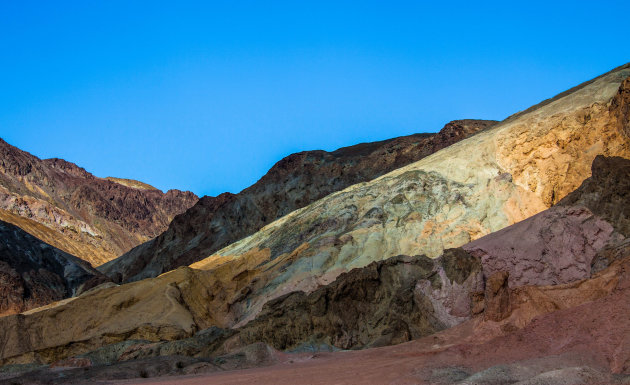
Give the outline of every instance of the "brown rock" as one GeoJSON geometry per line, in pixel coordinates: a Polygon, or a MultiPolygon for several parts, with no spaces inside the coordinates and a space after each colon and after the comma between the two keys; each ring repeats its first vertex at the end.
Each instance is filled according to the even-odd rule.
{"type": "Polygon", "coordinates": [[[166,229],[171,220],[198,201],[193,193],[171,190],[165,193],[140,182],[110,178],[98,178],[74,164],[61,159],[40,159],[11,145],[0,139],[0,201],[1,219],[12,223],[58,248],[81,258],[95,265],[99,265],[120,255],[135,246],[156,236],[166,229]],[[51,231],[42,230],[31,222],[43,225],[51,231]]]}
{"type": "MultiPolygon", "coordinates": [[[[595,214],[609,222],[617,231],[626,237],[630,237],[630,192],[630,160],[619,157],[605,157],[600,155],[595,158],[592,165],[591,177],[585,180],[580,187],[559,202],[559,206],[585,206],[595,214]]],[[[630,87],[630,80],[626,79],[623,83],[630,87]]]]}
{"type": "Polygon", "coordinates": [[[332,283],[322,287],[309,294],[294,292],[267,303],[256,319],[239,329],[238,339],[245,344],[261,341],[282,350],[297,347],[304,344],[329,345],[344,349],[353,349],[396,344],[425,336],[453,325],[453,318],[461,322],[470,319],[469,292],[479,286],[481,275],[480,262],[461,250],[451,250],[442,257],[435,260],[422,256],[411,257],[400,256],[373,263],[364,268],[354,269],[341,275],[332,283]],[[465,304],[458,304],[458,293],[461,289],[465,304]]]}
{"type": "Polygon", "coordinates": [[[620,87],[620,90],[616,97],[611,101],[610,111],[617,120],[618,128],[630,138],[630,78],[626,78],[620,87]]]}
{"type": "Polygon", "coordinates": [[[78,358],[74,357],[55,362],[50,365],[50,368],[71,368],[88,367],[92,366],[92,362],[86,358],[78,358]]]}
{"type": "Polygon", "coordinates": [[[497,272],[488,278],[486,282],[484,305],[484,316],[486,320],[496,321],[500,321],[508,317],[511,312],[510,295],[510,291],[508,282],[509,274],[508,272],[497,272]]]}
{"type": "Polygon", "coordinates": [[[75,295],[80,290],[84,290],[110,280],[95,270],[86,262],[49,245],[30,235],[18,227],[0,220],[0,316],[17,313],[75,295]]]}

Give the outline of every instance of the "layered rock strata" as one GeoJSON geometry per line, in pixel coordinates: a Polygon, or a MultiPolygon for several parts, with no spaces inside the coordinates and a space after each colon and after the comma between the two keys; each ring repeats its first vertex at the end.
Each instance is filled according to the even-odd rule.
{"type": "MultiPolygon", "coordinates": [[[[591,263],[608,247],[622,240],[624,219],[609,218],[582,205],[560,206],[508,229],[500,238],[479,238],[537,214],[576,190],[590,174],[591,164],[597,155],[630,157],[630,141],[619,122],[624,113],[618,110],[626,94],[624,79],[630,75],[627,65],[536,108],[451,146],[431,156],[366,183],[358,183],[293,212],[203,260],[152,279],[91,292],[52,308],[0,319],[2,362],[52,361],[132,338],[153,341],[189,338],[199,330],[215,326],[222,328],[246,328],[249,322],[279,309],[262,309],[272,300],[283,302],[289,293],[303,291],[306,301],[287,301],[288,310],[304,305],[316,290],[341,279],[343,273],[401,254],[438,257],[447,249],[461,246],[471,254],[479,252],[485,281],[498,271],[503,278],[497,286],[469,303],[472,314],[491,313],[487,325],[499,318],[509,331],[529,324],[532,318],[553,310],[564,309],[610,294],[616,287],[615,274],[620,274],[618,258],[612,256],[608,267],[589,280],[591,263]],[[503,254],[501,245],[511,244],[517,257],[531,244],[518,241],[527,227],[541,234],[542,247],[533,248],[534,256],[522,262],[531,266],[523,269],[518,258],[503,254]],[[591,253],[571,262],[563,252],[563,233],[545,231],[559,223],[574,239],[583,240],[585,247],[577,251],[591,253]],[[73,320],[69,330],[59,331],[52,328],[52,318],[73,320]],[[535,270],[538,264],[549,264],[549,273],[533,277],[528,270],[535,270]],[[18,333],[18,330],[40,330],[37,338],[18,333]],[[580,298],[570,297],[577,287],[584,288],[580,298]],[[478,239],[473,248],[464,246],[478,239]]],[[[442,279],[440,288],[424,278],[414,289],[423,294],[445,325],[453,326],[466,321],[467,316],[452,311],[463,308],[448,293],[457,293],[457,287],[442,279]]],[[[382,330],[375,328],[373,335],[359,331],[353,339],[369,345],[382,330]]],[[[299,334],[308,340],[317,332],[299,334]]]]}

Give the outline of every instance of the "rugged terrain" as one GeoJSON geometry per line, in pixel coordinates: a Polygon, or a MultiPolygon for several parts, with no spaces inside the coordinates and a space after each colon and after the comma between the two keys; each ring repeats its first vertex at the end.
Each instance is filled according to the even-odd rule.
{"type": "MultiPolygon", "coordinates": [[[[200,261],[152,278],[117,286],[104,285],[79,296],[22,314],[0,318],[0,362],[4,377],[15,383],[78,382],[97,379],[117,379],[160,375],[214,373],[207,377],[175,380],[179,383],[268,383],[295,382],[478,384],[514,383],[531,384],[627,383],[630,372],[630,352],[628,338],[630,257],[628,183],[630,179],[630,139],[629,135],[630,65],[625,65],[429,156],[370,181],[355,184],[294,211],[200,261]],[[249,372],[217,373],[227,370],[272,364],[249,372]],[[321,353],[327,350],[373,348],[356,352],[321,353]],[[21,377],[11,373],[35,368],[21,377]],[[374,348],[414,340],[404,345],[374,348]]],[[[202,242],[202,237],[189,239],[186,248],[202,242]]]]}
{"type": "Polygon", "coordinates": [[[193,193],[174,190],[164,193],[148,185],[139,182],[114,178],[98,178],[74,164],[60,159],[40,159],[11,145],[0,138],[0,219],[16,225],[56,247],[87,261],[96,266],[115,258],[135,246],[156,236],[166,229],[173,218],[197,202],[197,198],[193,193]],[[52,231],[43,230],[37,224],[43,225],[52,231]],[[41,229],[36,234],[31,231],[41,229]]]}
{"type": "Polygon", "coordinates": [[[256,183],[238,194],[225,193],[217,197],[204,197],[184,214],[173,221],[166,232],[99,268],[103,272],[118,282],[127,282],[155,276],[181,266],[185,266],[205,258],[220,249],[259,230],[263,226],[293,211],[335,192],[354,184],[371,180],[388,172],[421,159],[441,149],[494,125],[497,121],[477,120],[459,120],[448,123],[438,134],[418,134],[372,143],[366,143],[339,149],[333,152],[309,151],[293,154],[279,161],[256,183]]]}
{"type": "MultiPolygon", "coordinates": [[[[491,384],[495,383],[560,384],[624,383],[628,380],[630,356],[625,319],[629,316],[629,296],[630,239],[622,234],[627,217],[609,202],[622,202],[627,192],[625,185],[630,177],[630,159],[597,157],[593,164],[593,175],[559,204],[535,216],[459,248],[448,250],[438,259],[398,256],[341,274],[335,281],[308,294],[297,292],[267,303],[255,319],[241,328],[224,330],[213,327],[173,341],[152,342],[138,332],[126,340],[69,358],[61,355],[54,371],[43,368],[10,380],[14,383],[80,383],[85,380],[143,377],[164,375],[216,373],[210,377],[178,379],[172,383],[243,383],[254,376],[259,383],[298,382],[308,379],[308,383],[374,383],[491,384]],[[550,272],[535,283],[520,280],[523,271],[532,271],[541,260],[550,272]],[[419,339],[406,345],[355,352],[321,353],[336,348],[363,348],[394,344],[419,339]],[[581,228],[567,212],[588,213],[581,228]],[[229,370],[268,365],[272,367],[249,372],[220,373],[229,370]],[[597,201],[601,208],[596,215],[581,204],[597,201]],[[586,259],[566,260],[567,245],[573,245],[572,252],[586,259]],[[601,256],[606,256],[606,263],[596,271],[589,269],[597,264],[601,256]],[[298,353],[286,354],[264,345],[260,341],[278,349],[292,349],[298,353]],[[562,270],[571,271],[573,275],[558,283],[562,270]],[[533,237],[523,242],[523,228],[533,237]],[[546,247],[532,250],[532,244],[546,247]],[[612,224],[604,218],[617,218],[612,224]],[[504,248],[512,250],[507,256],[504,248]],[[592,228],[597,224],[602,231],[592,228]]],[[[52,360],[59,350],[37,351],[39,360],[52,360]]],[[[65,347],[81,352],[91,340],[65,347]]],[[[133,311],[137,317],[147,309],[141,306],[133,311]]],[[[87,294],[74,300],[79,301],[94,294],[87,294]]]]}
{"type": "Polygon", "coordinates": [[[88,263],[43,242],[14,225],[0,220],[0,316],[17,313],[74,295],[98,285],[109,281],[109,279],[92,268],[88,263]]]}

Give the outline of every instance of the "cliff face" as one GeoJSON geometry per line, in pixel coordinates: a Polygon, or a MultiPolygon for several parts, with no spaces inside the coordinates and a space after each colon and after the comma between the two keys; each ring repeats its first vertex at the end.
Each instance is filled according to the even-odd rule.
{"type": "Polygon", "coordinates": [[[81,290],[86,290],[99,284],[110,281],[109,279],[95,270],[86,262],[45,243],[27,233],[18,227],[0,220],[0,316],[17,313],[77,294],[81,290]]]}
{"type": "Polygon", "coordinates": [[[98,178],[72,163],[59,159],[42,160],[7,143],[0,139],[0,207],[3,211],[2,219],[21,227],[28,221],[26,232],[35,227],[29,220],[43,225],[54,231],[47,233],[46,242],[98,266],[164,231],[174,216],[184,211],[198,200],[193,193],[170,190],[166,194],[147,185],[137,182],[98,178]]]}
{"type": "Polygon", "coordinates": [[[102,272],[118,281],[126,282],[156,276],[167,271],[199,261],[223,247],[254,233],[265,225],[293,211],[335,192],[354,184],[371,180],[388,172],[423,158],[456,142],[494,125],[496,121],[460,120],[449,123],[438,134],[419,134],[378,142],[361,144],[340,149],[330,153],[323,151],[310,151],[293,154],[281,160],[255,184],[236,195],[227,193],[214,197],[204,197],[183,215],[177,217],[165,232],[155,239],[137,247],[119,258],[99,268],[102,272]]]}

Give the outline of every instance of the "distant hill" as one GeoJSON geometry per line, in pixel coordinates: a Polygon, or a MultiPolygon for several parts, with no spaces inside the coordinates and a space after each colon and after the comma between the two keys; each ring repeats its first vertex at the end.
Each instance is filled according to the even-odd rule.
{"type": "Polygon", "coordinates": [[[25,231],[32,231],[33,226],[20,218],[39,223],[52,231],[47,233],[46,242],[97,266],[120,255],[133,247],[154,237],[164,231],[173,218],[194,204],[198,199],[193,193],[174,190],[164,193],[141,182],[114,178],[110,180],[96,177],[73,163],[60,159],[40,159],[7,143],[0,138],[0,209],[8,213],[1,218],[18,226],[24,226],[25,231]]]}

